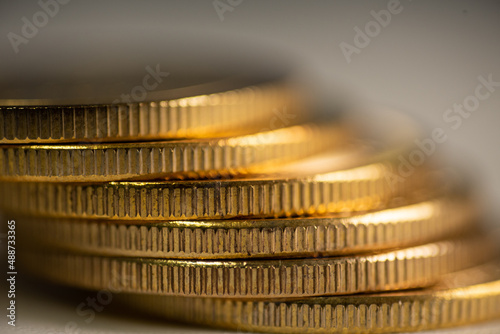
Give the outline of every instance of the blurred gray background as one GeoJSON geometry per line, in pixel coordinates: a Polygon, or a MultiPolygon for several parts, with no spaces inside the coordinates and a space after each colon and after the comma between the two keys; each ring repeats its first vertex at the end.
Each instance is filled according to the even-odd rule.
{"type": "MultiPolygon", "coordinates": [[[[165,81],[166,86],[233,75],[260,75],[286,71],[326,107],[340,101],[390,106],[415,117],[431,131],[435,128],[443,128],[449,140],[439,146],[437,154],[466,163],[473,174],[479,193],[483,195],[488,220],[495,223],[500,213],[500,87],[493,88],[489,95],[454,129],[444,118],[449,109],[474,95],[481,76],[500,83],[500,1],[419,1],[401,0],[398,5],[392,1],[254,1],[249,0],[183,1],[94,1],[72,0],[56,6],[50,0],[41,2],[53,5],[44,9],[37,1],[1,1],[0,10],[0,98],[40,94],[52,88],[62,92],[83,87],[89,91],[118,84],[127,87],[144,77],[146,66],[158,66],[171,74],[165,81]],[[25,28],[32,23],[36,29],[25,28]],[[391,12],[390,18],[381,14],[391,12]]],[[[103,313],[90,324],[83,322],[74,311],[74,301],[59,302],[51,301],[51,309],[44,306],[48,296],[43,294],[34,299],[25,295],[20,301],[25,303],[25,311],[20,307],[17,332],[27,332],[31,328],[43,328],[47,331],[64,332],[64,324],[72,319],[78,323],[82,333],[95,331],[134,332],[140,329],[159,332],[165,329],[164,325],[125,321],[103,313]]],[[[194,332],[186,327],[175,328],[180,331],[194,332]]]]}

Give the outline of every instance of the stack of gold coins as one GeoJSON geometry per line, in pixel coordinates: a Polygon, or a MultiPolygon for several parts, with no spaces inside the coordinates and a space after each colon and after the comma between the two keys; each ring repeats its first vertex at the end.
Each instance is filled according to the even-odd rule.
{"type": "Polygon", "coordinates": [[[236,330],[291,333],[314,332],[398,332],[457,326],[500,317],[500,262],[495,262],[496,248],[490,237],[478,228],[478,212],[465,182],[444,178],[413,143],[421,134],[416,124],[396,113],[381,110],[372,114],[377,117],[363,125],[341,118],[314,117],[298,93],[280,81],[207,94],[165,93],[168,98],[147,102],[74,105],[55,101],[11,101],[0,106],[0,177],[1,209],[17,219],[20,263],[33,274],[65,285],[101,291],[103,296],[143,312],[193,324],[236,330]]]}

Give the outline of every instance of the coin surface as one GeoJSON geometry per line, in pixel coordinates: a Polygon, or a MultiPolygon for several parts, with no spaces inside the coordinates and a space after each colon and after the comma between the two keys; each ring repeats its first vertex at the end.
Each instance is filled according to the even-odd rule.
{"type": "Polygon", "coordinates": [[[162,99],[149,102],[119,101],[115,103],[93,104],[75,104],[71,101],[34,101],[26,100],[0,101],[0,143],[37,143],[135,141],[140,141],[157,139],[218,137],[259,131],[263,129],[272,129],[291,125],[302,118],[301,102],[296,93],[279,83],[271,83],[212,94],[199,95],[204,89],[184,89],[149,95],[162,99]],[[189,96],[193,92],[197,96],[189,96]]]}
{"type": "Polygon", "coordinates": [[[216,139],[185,140],[133,143],[85,144],[73,145],[0,145],[0,181],[74,181],[79,182],[173,178],[189,177],[194,178],[223,175],[238,174],[255,171],[264,166],[268,167],[307,157],[325,150],[331,150],[349,141],[349,133],[337,124],[321,126],[311,124],[295,126],[248,135],[216,139]]]}
{"type": "Polygon", "coordinates": [[[187,323],[234,330],[279,333],[386,333],[426,330],[459,326],[500,318],[500,276],[499,265],[495,263],[448,276],[446,280],[447,284],[441,284],[433,288],[403,292],[330,297],[320,297],[288,301],[284,300],[253,301],[229,299],[172,297],[148,295],[116,294],[117,300],[132,307],[138,312],[161,316],[171,320],[182,321],[187,323]]]}
{"type": "Polygon", "coordinates": [[[49,218],[19,218],[18,233],[40,244],[42,248],[49,247],[93,255],[190,259],[293,257],[299,257],[349,254],[387,249],[397,247],[405,247],[440,239],[463,231],[474,225],[476,212],[469,198],[463,195],[453,196],[447,194],[430,199],[411,203],[379,211],[355,215],[330,215],[325,217],[243,220],[171,221],[152,221],[108,220],[49,218]]]}
{"type": "Polygon", "coordinates": [[[97,290],[120,287],[124,292],[149,293],[167,295],[242,298],[281,298],[332,295],[394,290],[423,287],[436,283],[445,274],[464,269],[490,259],[493,247],[484,236],[475,235],[467,238],[458,238],[376,254],[323,258],[265,260],[222,260],[214,261],[105,257],[57,252],[53,252],[46,247],[42,250],[39,246],[25,259],[36,274],[69,285],[97,290]],[[124,275],[116,281],[117,274],[124,275]]]}

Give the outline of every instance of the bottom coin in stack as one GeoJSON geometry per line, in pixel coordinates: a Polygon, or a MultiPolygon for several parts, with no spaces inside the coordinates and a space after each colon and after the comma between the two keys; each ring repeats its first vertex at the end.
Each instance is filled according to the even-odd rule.
{"type": "Polygon", "coordinates": [[[500,263],[494,262],[447,276],[440,285],[431,288],[402,292],[330,297],[320,297],[296,300],[273,300],[255,301],[209,298],[195,298],[124,294],[116,296],[121,305],[127,305],[142,313],[188,323],[235,330],[284,333],[391,333],[434,329],[461,326],[494,319],[500,317],[500,263]]]}

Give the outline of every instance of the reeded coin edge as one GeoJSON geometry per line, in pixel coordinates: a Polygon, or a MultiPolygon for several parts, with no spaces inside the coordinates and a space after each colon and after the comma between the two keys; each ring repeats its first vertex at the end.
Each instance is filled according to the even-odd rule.
{"type": "Polygon", "coordinates": [[[349,212],[364,211],[379,208],[396,196],[406,196],[419,189],[426,178],[426,168],[422,167],[402,182],[392,182],[396,160],[373,163],[360,167],[302,178],[278,179],[269,178],[263,179],[160,182],[112,182],[100,184],[68,184],[33,182],[0,182],[0,192],[2,199],[0,204],[5,211],[41,216],[94,218],[157,220],[202,219],[244,217],[278,217],[318,213],[349,212]]]}
{"type": "Polygon", "coordinates": [[[386,249],[394,247],[403,247],[439,239],[459,232],[471,227],[476,213],[472,203],[466,198],[441,197],[436,199],[390,209],[350,217],[308,218],[245,220],[140,222],[130,221],[39,218],[23,218],[19,228],[23,234],[40,244],[62,249],[96,255],[208,259],[262,257],[302,257],[314,255],[337,255],[386,249]]]}
{"type": "Polygon", "coordinates": [[[117,295],[117,299],[140,312],[188,323],[235,330],[281,333],[359,333],[384,333],[426,330],[460,326],[500,318],[500,280],[437,292],[432,290],[415,293],[402,293],[394,296],[384,295],[324,297],[285,302],[277,301],[242,301],[227,299],[169,297],[162,296],[130,295],[117,295]]]}
{"type": "Polygon", "coordinates": [[[193,140],[182,141],[116,144],[72,145],[44,145],[0,146],[0,181],[55,181],[59,182],[84,181],[108,181],[132,179],[157,179],[163,177],[175,177],[234,174],[248,172],[262,164],[275,165],[304,158],[328,149],[332,149],[347,141],[349,136],[338,125],[324,126],[317,126],[310,124],[285,128],[244,136],[229,138],[197,141],[193,140]]]}
{"type": "Polygon", "coordinates": [[[482,236],[456,239],[372,255],[325,258],[275,260],[224,260],[212,261],[147,259],[143,258],[113,258],[54,252],[39,247],[26,258],[27,264],[39,275],[70,285],[93,289],[115,288],[119,286],[126,292],[146,293],[170,295],[245,298],[298,297],[394,290],[429,286],[437,282],[442,275],[470,267],[489,259],[491,248],[482,236]]]}
{"type": "Polygon", "coordinates": [[[270,84],[225,92],[166,101],[100,105],[64,106],[0,106],[0,143],[5,143],[98,141],[165,139],[188,137],[210,137],[247,131],[243,129],[253,126],[257,128],[269,127],[269,121],[275,123],[277,109],[289,108],[288,113],[299,113],[291,93],[286,88],[270,84]]]}

